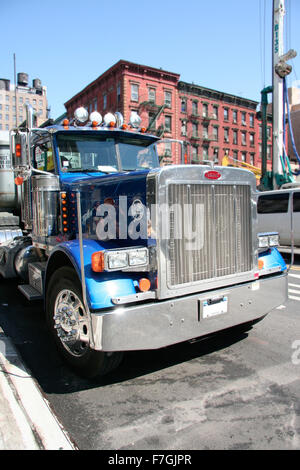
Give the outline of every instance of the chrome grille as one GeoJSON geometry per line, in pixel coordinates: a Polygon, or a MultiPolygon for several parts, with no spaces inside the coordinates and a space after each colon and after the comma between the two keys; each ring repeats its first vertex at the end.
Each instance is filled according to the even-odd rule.
{"type": "Polygon", "coordinates": [[[169,237],[167,263],[167,282],[169,289],[184,284],[190,284],[201,281],[218,278],[252,270],[252,260],[251,251],[252,239],[250,189],[250,185],[241,185],[175,184],[168,184],[169,228],[169,237]]]}

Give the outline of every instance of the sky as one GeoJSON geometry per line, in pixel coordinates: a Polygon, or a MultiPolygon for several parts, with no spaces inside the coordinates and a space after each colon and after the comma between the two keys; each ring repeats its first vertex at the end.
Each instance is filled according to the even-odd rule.
{"type": "MultiPolygon", "coordinates": [[[[64,103],[121,59],[178,73],[181,80],[254,100],[260,101],[260,92],[264,87],[272,84],[272,36],[272,0],[131,0],[127,2],[123,0],[106,1],[62,0],[0,0],[0,78],[10,79],[14,84],[14,53],[16,57],[16,72],[28,73],[30,85],[33,79],[39,78],[46,87],[51,118],[56,118],[65,112],[64,103]]],[[[285,21],[284,50],[295,49],[299,55],[289,63],[294,67],[288,79],[288,86],[300,86],[300,0],[285,0],[286,12],[285,21]]]]}

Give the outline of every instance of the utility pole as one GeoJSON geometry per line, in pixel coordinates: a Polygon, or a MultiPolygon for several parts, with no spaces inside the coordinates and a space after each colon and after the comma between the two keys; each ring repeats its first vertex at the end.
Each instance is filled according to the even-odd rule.
{"type": "Polygon", "coordinates": [[[277,190],[280,186],[280,176],[283,175],[283,169],[282,165],[283,159],[283,144],[284,140],[283,131],[283,120],[285,116],[285,110],[283,100],[283,78],[291,72],[292,68],[290,65],[286,64],[286,61],[296,56],[296,52],[291,49],[288,53],[284,54],[284,45],[283,41],[284,35],[284,26],[285,4],[284,0],[273,0],[273,41],[272,45],[273,51],[272,55],[273,61],[272,65],[273,97],[272,103],[273,125],[273,160],[272,164],[273,174],[273,188],[277,190]]]}

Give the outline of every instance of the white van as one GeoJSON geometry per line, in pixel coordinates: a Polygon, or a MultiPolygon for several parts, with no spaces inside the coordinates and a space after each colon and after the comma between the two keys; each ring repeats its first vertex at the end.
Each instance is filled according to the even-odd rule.
{"type": "Polygon", "coordinates": [[[291,217],[293,222],[293,228],[294,244],[296,247],[300,247],[300,187],[297,188],[276,190],[272,191],[259,192],[257,205],[258,219],[258,232],[268,232],[272,231],[279,232],[281,246],[291,246],[291,217]]]}

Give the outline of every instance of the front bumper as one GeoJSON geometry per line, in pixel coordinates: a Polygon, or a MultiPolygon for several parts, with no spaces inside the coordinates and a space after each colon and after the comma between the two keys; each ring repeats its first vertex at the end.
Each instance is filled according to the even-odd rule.
{"type": "Polygon", "coordinates": [[[285,302],[287,298],[287,273],[282,274],[239,285],[162,301],[157,301],[140,305],[122,306],[110,310],[91,313],[91,322],[93,334],[94,349],[110,352],[135,350],[156,349],[203,336],[244,323],[256,320],[264,316],[277,306],[285,302]],[[218,314],[207,318],[203,318],[203,306],[206,299],[214,300],[223,298],[227,300],[227,312],[218,314]]]}

